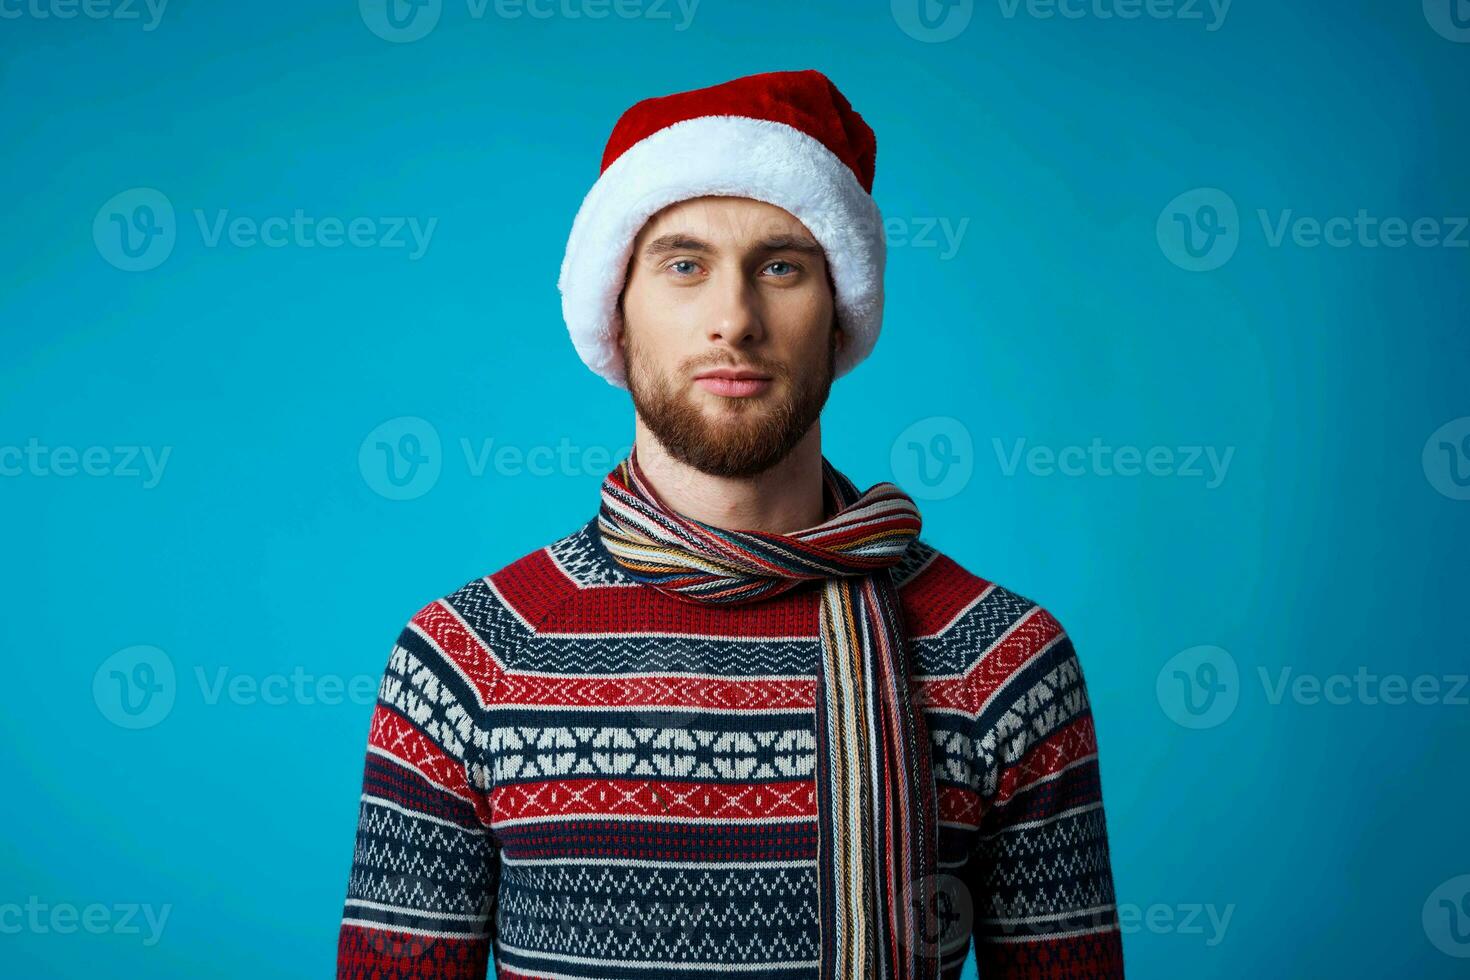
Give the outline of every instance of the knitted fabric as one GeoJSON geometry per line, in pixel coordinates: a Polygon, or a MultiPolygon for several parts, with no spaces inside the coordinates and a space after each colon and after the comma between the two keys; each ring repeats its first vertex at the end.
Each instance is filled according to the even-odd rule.
{"type": "MultiPolygon", "coordinates": [[[[817,980],[821,964],[816,726],[823,582],[806,583],[752,604],[694,604],[632,577],[603,545],[597,514],[572,531],[422,606],[395,635],[370,723],[336,964],[340,980],[481,980],[492,962],[500,978],[817,980]]],[[[984,980],[1090,980],[1123,976],[1092,711],[1072,640],[1046,608],[975,574],[918,536],[890,569],[937,794],[936,867],[945,918],[932,935],[943,980],[957,980],[972,949],[984,980]]]]}
{"type": "Polygon", "coordinates": [[[764,600],[812,579],[824,581],[819,630],[822,641],[816,690],[816,774],[821,971],[824,980],[865,977],[899,980],[933,980],[938,970],[936,950],[923,942],[934,899],[922,887],[934,883],[935,795],[922,719],[912,701],[903,632],[889,569],[900,561],[922,526],[914,502],[892,483],[878,483],[863,494],[823,457],[823,493],[837,511],[815,527],[788,534],[723,529],[685,517],[667,508],[642,474],[635,449],[604,481],[599,526],[606,549],[632,577],[672,595],[699,603],[732,604],[764,600]]]}

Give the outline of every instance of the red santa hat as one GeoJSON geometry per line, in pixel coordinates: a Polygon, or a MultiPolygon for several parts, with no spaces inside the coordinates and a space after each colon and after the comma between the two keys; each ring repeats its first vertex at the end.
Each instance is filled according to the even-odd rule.
{"type": "Polygon", "coordinates": [[[634,239],[650,217],[671,203],[702,196],[739,196],[779,206],[801,221],[823,247],[833,280],[838,321],[847,337],[837,356],[835,375],[840,378],[871,352],[881,326],[886,253],[881,216],[872,196],[876,149],[875,134],[826,75],[814,70],[754,74],[709,87],[640,101],[620,116],[607,143],[598,177],[574,219],[558,283],[564,315],[575,349],[589,368],[617,387],[628,387],[617,335],[620,324],[618,304],[634,239]]]}

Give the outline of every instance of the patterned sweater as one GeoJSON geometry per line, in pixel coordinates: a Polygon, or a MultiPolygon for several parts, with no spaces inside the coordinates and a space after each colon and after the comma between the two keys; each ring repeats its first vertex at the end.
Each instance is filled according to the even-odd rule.
{"type": "MultiPolygon", "coordinates": [[[[820,939],[816,883],[815,702],[820,582],[745,606],[703,606],[681,601],[626,577],[601,544],[595,517],[576,531],[420,609],[393,646],[370,725],[356,843],[339,937],[337,976],[343,980],[484,978],[492,961],[498,977],[706,980],[709,975],[806,980],[816,977],[820,939]]],[[[930,742],[938,795],[939,867],[946,920],[942,977],[958,979],[972,939],[982,978],[1121,978],[1122,960],[1093,723],[1083,677],[1068,636],[1046,609],[972,574],[918,537],[894,572],[930,742]]]]}

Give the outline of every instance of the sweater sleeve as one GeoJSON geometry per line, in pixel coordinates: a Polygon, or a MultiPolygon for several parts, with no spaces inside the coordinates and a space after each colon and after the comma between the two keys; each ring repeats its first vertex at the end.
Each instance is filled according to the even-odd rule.
{"type": "Polygon", "coordinates": [[[981,980],[1106,980],[1123,977],[1122,950],[1099,776],[1097,744],[1085,681],[1071,641],[1058,622],[1045,610],[1035,606],[987,656],[977,671],[975,696],[979,709],[976,748],[982,813],[976,846],[969,856],[964,878],[973,908],[973,938],[981,980]]]}
{"type": "Polygon", "coordinates": [[[481,760],[485,743],[481,699],[476,687],[435,638],[435,623],[444,620],[446,608],[436,602],[422,609],[402,631],[391,652],[370,720],[354,851],[338,939],[337,980],[484,980],[490,956],[498,875],[498,853],[489,828],[488,778],[481,760]]]}

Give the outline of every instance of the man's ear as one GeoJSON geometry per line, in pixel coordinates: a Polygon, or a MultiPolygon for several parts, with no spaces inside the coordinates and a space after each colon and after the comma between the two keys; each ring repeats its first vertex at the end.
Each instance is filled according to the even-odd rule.
{"type": "Polygon", "coordinates": [[[837,311],[837,294],[835,282],[833,277],[830,263],[827,263],[825,271],[833,304],[832,327],[835,337],[833,342],[835,351],[840,351],[847,341],[847,335],[841,326],[837,311]]]}
{"type": "Polygon", "coordinates": [[[626,292],[626,277],[623,286],[619,293],[616,305],[617,313],[617,326],[614,333],[614,341],[617,345],[621,346],[623,342],[625,329],[626,319],[624,309],[624,299],[626,292]]]}

